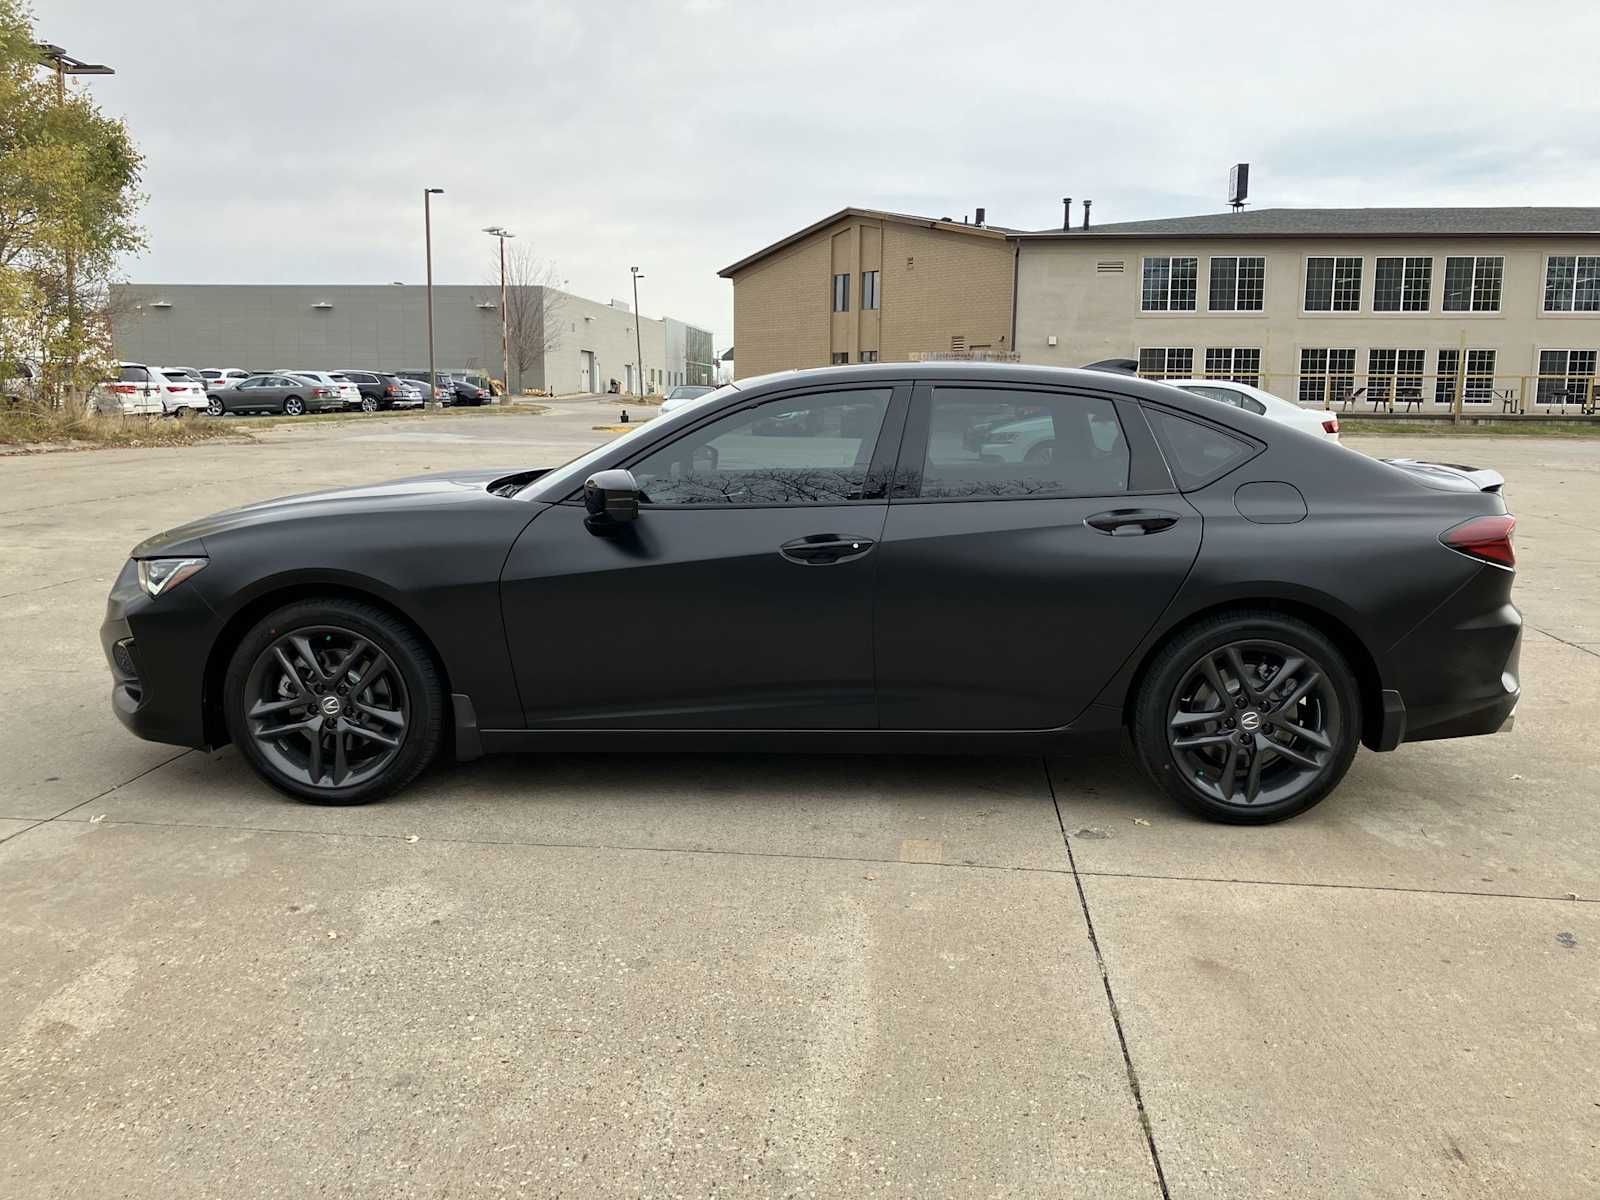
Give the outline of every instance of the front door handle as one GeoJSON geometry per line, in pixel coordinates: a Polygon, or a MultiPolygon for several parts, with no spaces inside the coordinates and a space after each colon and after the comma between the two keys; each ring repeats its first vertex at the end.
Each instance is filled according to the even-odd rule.
{"type": "Polygon", "coordinates": [[[1169,528],[1178,523],[1180,517],[1174,513],[1150,509],[1117,509],[1091,515],[1084,520],[1085,525],[1101,533],[1113,536],[1131,536],[1158,532],[1169,528]]]}
{"type": "Polygon", "coordinates": [[[779,547],[779,553],[788,560],[805,565],[829,565],[858,558],[870,552],[876,543],[871,539],[827,533],[811,535],[786,542],[779,547]]]}

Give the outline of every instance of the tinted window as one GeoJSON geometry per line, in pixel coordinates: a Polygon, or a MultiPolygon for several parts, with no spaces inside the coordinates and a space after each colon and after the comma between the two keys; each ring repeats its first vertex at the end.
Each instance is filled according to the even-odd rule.
{"type": "Polygon", "coordinates": [[[826,504],[866,498],[868,469],[890,398],[891,388],[828,392],[781,399],[729,415],[682,437],[631,467],[648,504],[826,504]]]}
{"type": "Polygon", "coordinates": [[[1253,455],[1254,446],[1215,427],[1159,409],[1147,409],[1165,445],[1169,464],[1180,490],[1188,490],[1202,486],[1221,476],[1253,455]]]}
{"type": "Polygon", "coordinates": [[[1265,406],[1253,398],[1229,388],[1194,385],[1186,385],[1183,389],[1193,394],[1220,401],[1259,415],[1264,415],[1266,411],[1265,406]]]}
{"type": "Polygon", "coordinates": [[[918,495],[925,498],[1016,497],[1043,495],[1104,495],[1127,491],[1130,454],[1112,401],[1057,393],[987,388],[939,388],[934,390],[929,416],[929,437],[918,495]]]}
{"type": "Polygon", "coordinates": [[[120,368],[119,382],[148,382],[150,377],[148,372],[144,367],[132,366],[124,366],[120,368]]]}

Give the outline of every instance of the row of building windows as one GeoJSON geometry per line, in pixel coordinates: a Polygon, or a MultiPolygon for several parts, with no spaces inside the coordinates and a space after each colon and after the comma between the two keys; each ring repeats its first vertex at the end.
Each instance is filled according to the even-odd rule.
{"type": "MultiPolygon", "coordinates": [[[[1444,261],[1441,312],[1500,312],[1505,260],[1501,255],[1479,256],[1447,256],[1444,261]]],[[[1372,312],[1430,312],[1433,304],[1434,260],[1432,256],[1377,256],[1374,261],[1372,312]]],[[[1303,310],[1308,313],[1361,311],[1365,260],[1362,256],[1310,256],[1305,259],[1303,310]]],[[[1198,256],[1147,256],[1142,261],[1141,310],[1147,312],[1198,311],[1198,256]]],[[[1547,257],[1543,309],[1548,312],[1600,312],[1600,256],[1554,255],[1547,257]]],[[[1264,256],[1214,256],[1209,259],[1208,312],[1261,312],[1264,307],[1264,256]]]]}
{"type": "MultiPolygon", "coordinates": [[[[879,350],[862,350],[859,354],[858,363],[879,363],[879,350]]],[[[849,352],[831,352],[831,365],[844,365],[850,362],[849,352]]]]}
{"type": "MultiPolygon", "coordinates": [[[[832,278],[832,312],[850,312],[850,291],[851,277],[849,273],[835,273],[832,278]]],[[[879,308],[879,271],[874,270],[861,272],[861,310],[875,310],[879,308]]]]}
{"type": "MultiPolygon", "coordinates": [[[[1509,383],[1497,382],[1497,350],[1468,348],[1464,365],[1459,347],[1436,350],[1433,375],[1427,373],[1428,350],[1417,348],[1368,348],[1365,377],[1358,393],[1356,380],[1358,356],[1356,348],[1316,347],[1301,350],[1296,396],[1301,403],[1341,402],[1347,398],[1376,401],[1421,402],[1429,398],[1440,404],[1453,404],[1459,387],[1464,403],[1487,404],[1499,399],[1513,399],[1509,383]]],[[[1533,399],[1536,404],[1576,404],[1586,400],[1595,384],[1598,352],[1593,349],[1541,349],[1533,399]]],[[[1207,348],[1204,352],[1204,377],[1262,387],[1261,352],[1260,348],[1207,348]]],[[[1139,373],[1147,377],[1177,379],[1196,378],[1194,347],[1145,347],[1139,351],[1139,373]]]]}

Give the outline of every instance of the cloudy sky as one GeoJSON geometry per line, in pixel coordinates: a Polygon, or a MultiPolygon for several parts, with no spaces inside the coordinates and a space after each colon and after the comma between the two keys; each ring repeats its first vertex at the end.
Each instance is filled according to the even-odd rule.
{"type": "Polygon", "coordinates": [[[35,0],[37,35],[119,72],[88,83],[106,110],[126,118],[145,153],[149,251],[126,266],[129,279],[152,282],[421,282],[423,275],[421,188],[445,187],[433,210],[436,281],[487,282],[492,244],[480,227],[502,222],[551,263],[573,291],[598,299],[628,298],[630,265],[645,271],[640,306],[713,328],[719,350],[733,336],[731,287],[715,270],[847,203],[956,218],[983,204],[992,223],[1039,229],[1060,222],[1060,197],[1092,198],[1098,223],[1219,210],[1230,163],[1251,161],[1254,205],[1600,204],[1600,107],[1590,49],[1600,42],[1600,4],[1555,0],[1302,4],[1293,0],[1018,4],[723,0],[155,0],[35,0]]]}

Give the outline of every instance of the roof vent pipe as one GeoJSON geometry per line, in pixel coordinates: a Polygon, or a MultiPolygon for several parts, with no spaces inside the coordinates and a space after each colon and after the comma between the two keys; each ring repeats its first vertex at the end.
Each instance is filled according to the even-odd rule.
{"type": "Polygon", "coordinates": [[[1092,200],[1085,200],[1083,211],[1083,227],[1086,231],[1090,226],[1090,209],[1092,205],[1092,200]]]}
{"type": "Polygon", "coordinates": [[[1070,217],[1072,200],[1071,197],[1064,197],[1062,201],[1063,205],[1063,218],[1062,231],[1070,231],[1070,217]]]}
{"type": "Polygon", "coordinates": [[[981,227],[985,225],[986,212],[986,208],[981,206],[976,208],[975,213],[975,224],[981,227]]]}

